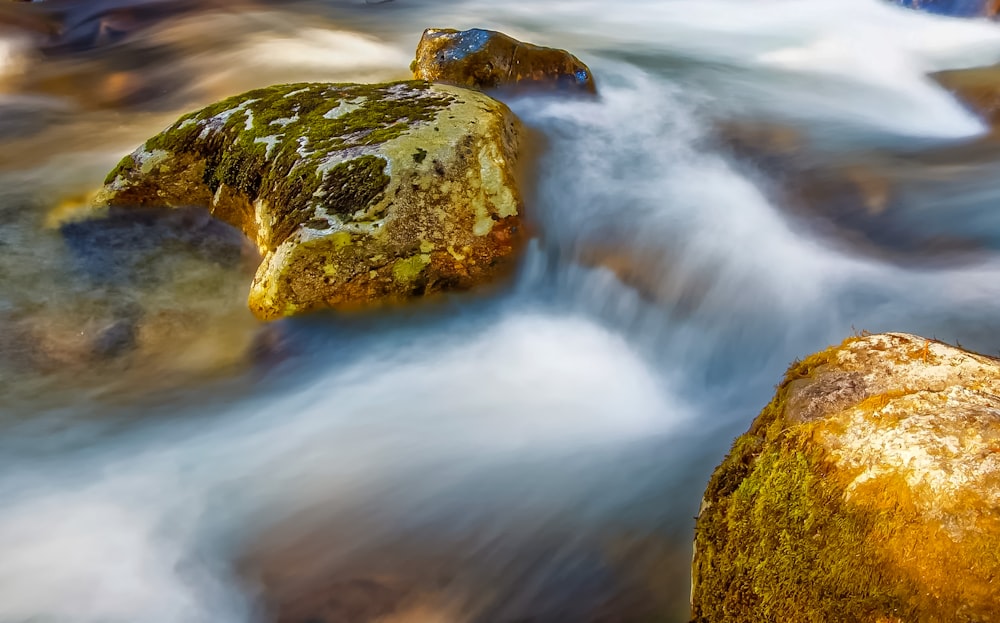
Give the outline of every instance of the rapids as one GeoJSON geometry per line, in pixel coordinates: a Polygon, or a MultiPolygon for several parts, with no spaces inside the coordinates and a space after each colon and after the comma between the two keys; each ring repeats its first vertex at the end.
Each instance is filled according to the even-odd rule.
{"type": "Polygon", "coordinates": [[[692,526],[709,473],[767,400],[789,362],[856,332],[899,330],[935,337],[989,354],[1000,353],[1000,147],[987,127],[927,75],[1000,62],[1000,26],[903,10],[877,0],[766,0],[491,1],[53,2],[0,10],[0,622],[147,623],[437,621],[686,621],[692,526]],[[231,230],[187,213],[119,224],[110,233],[83,226],[59,232],[52,214],[87,197],[122,155],[185,112],[233,93],[285,80],[378,81],[403,78],[423,27],[495,27],[523,40],[570,49],[593,68],[601,95],[596,101],[522,96],[507,101],[529,127],[527,201],[536,234],[515,279],[496,291],[367,315],[316,314],[263,327],[244,308],[254,255],[231,230]],[[890,181],[891,201],[850,216],[788,201],[781,187],[802,171],[766,166],[725,140],[724,127],[777,128],[794,138],[803,171],[861,170],[890,181]]]}

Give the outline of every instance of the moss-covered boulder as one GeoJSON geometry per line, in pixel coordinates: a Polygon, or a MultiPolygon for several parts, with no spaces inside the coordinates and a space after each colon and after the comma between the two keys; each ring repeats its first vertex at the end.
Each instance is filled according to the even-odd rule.
{"type": "Polygon", "coordinates": [[[414,77],[418,79],[484,89],[508,87],[573,91],[594,93],[596,89],[590,69],[576,57],[565,50],[543,47],[521,42],[500,32],[480,29],[460,31],[452,29],[427,29],[420,40],[412,66],[414,77]]]}
{"type": "Polygon", "coordinates": [[[395,301],[436,291],[467,288],[488,280],[505,267],[519,244],[522,208],[514,177],[518,122],[506,106],[478,92],[418,81],[377,85],[291,84],[251,91],[187,115],[129,155],[109,175],[96,203],[103,207],[206,206],[217,217],[241,229],[258,246],[263,258],[249,293],[249,307],[259,318],[272,319],[319,307],[355,307],[395,301]]]}
{"type": "Polygon", "coordinates": [[[840,621],[866,623],[970,622],[995,620],[1000,609],[1000,391],[1000,361],[911,335],[885,334],[856,338],[793,365],[775,395],[712,476],[697,522],[692,594],[693,621],[735,623],[840,621]]]}

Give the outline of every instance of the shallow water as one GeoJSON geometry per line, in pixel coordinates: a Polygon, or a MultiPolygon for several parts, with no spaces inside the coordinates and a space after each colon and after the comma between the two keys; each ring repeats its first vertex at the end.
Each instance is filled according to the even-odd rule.
{"type": "Polygon", "coordinates": [[[1000,62],[1000,27],[901,10],[875,0],[657,1],[494,2],[72,2],[2,5],[0,37],[0,562],[0,619],[92,622],[303,621],[686,621],[691,530],[707,475],[768,399],[788,362],[859,331],[911,331],[991,354],[1000,353],[1000,224],[994,215],[1000,153],[989,128],[928,77],[931,72],[1000,62]],[[430,26],[497,28],[535,43],[571,48],[595,71],[601,95],[594,101],[525,96],[508,101],[535,136],[528,204],[537,233],[515,279],[494,291],[368,315],[321,314],[264,326],[244,306],[256,257],[236,233],[195,213],[151,214],[107,228],[55,228],[53,215],[82,202],[123,154],[188,110],[235,92],[284,80],[371,81],[403,78],[420,32],[430,26]]]}

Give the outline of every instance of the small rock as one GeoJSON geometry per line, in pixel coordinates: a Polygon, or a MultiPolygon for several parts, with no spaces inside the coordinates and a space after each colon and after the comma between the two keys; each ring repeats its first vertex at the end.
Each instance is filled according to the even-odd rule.
{"type": "Polygon", "coordinates": [[[418,46],[415,59],[411,67],[417,79],[447,83],[481,89],[510,87],[572,91],[595,93],[596,89],[591,71],[585,64],[565,50],[543,47],[521,42],[500,32],[478,29],[459,31],[451,29],[426,29],[418,46]]]}

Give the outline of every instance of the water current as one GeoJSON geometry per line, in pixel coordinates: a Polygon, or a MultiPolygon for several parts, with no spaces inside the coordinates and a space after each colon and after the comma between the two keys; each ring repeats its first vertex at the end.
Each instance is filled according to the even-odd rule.
{"type": "Polygon", "coordinates": [[[708,475],[766,402],[789,362],[860,331],[908,331],[1000,354],[1000,147],[990,127],[932,78],[932,73],[1000,62],[1000,26],[904,10],[878,0],[670,0],[294,2],[65,1],[0,6],[0,622],[173,623],[430,621],[467,622],[686,621],[693,522],[708,475]],[[596,100],[524,95],[506,100],[528,127],[526,201],[535,234],[515,277],[494,290],[368,314],[321,313],[265,325],[252,319],[244,299],[257,259],[239,235],[197,213],[179,212],[103,226],[61,230],[52,224],[62,208],[84,200],[121,156],[187,111],[249,88],[301,80],[372,82],[406,78],[414,47],[424,27],[492,27],[527,41],[570,49],[593,68],[600,94],[596,100]]]}

